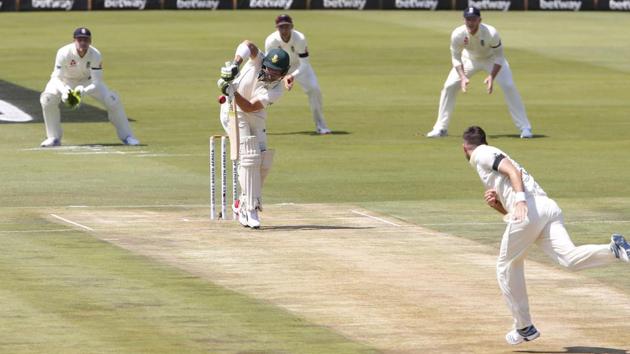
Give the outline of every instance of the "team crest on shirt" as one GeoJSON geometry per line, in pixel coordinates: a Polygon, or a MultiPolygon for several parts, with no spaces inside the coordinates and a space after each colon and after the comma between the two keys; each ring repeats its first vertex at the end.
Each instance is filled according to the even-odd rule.
{"type": "Polygon", "coordinates": [[[72,59],[69,64],[71,67],[76,66],[76,61],[73,59],[72,59]]]}
{"type": "Polygon", "coordinates": [[[469,44],[469,40],[467,36],[464,38],[464,45],[468,45],[469,44]]]}
{"type": "Polygon", "coordinates": [[[481,46],[484,46],[485,44],[485,43],[484,39],[481,39],[480,42],[481,46]]]}
{"type": "Polygon", "coordinates": [[[291,46],[291,50],[294,54],[295,52],[295,47],[293,46],[291,46]]]}
{"type": "Polygon", "coordinates": [[[86,68],[88,68],[89,70],[90,66],[90,62],[89,60],[86,64],[86,68]]]}

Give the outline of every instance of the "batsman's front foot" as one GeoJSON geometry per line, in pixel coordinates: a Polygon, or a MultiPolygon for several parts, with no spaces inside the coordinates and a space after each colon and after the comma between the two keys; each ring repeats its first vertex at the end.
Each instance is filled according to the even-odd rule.
{"type": "Polygon", "coordinates": [[[249,227],[248,220],[248,216],[246,211],[242,209],[238,211],[238,220],[241,225],[245,227],[249,227]]]}
{"type": "Polygon", "coordinates": [[[61,144],[60,139],[54,138],[46,138],[40,145],[40,147],[53,147],[60,146],[61,144]]]}
{"type": "Polygon", "coordinates": [[[426,136],[428,138],[437,138],[446,137],[448,134],[446,129],[433,129],[433,130],[427,133],[426,136]]]}
{"type": "Polygon", "coordinates": [[[528,139],[533,138],[533,134],[531,130],[532,129],[524,129],[521,131],[520,138],[523,139],[528,139]]]}
{"type": "Polygon", "coordinates": [[[258,229],[261,225],[260,220],[258,214],[258,209],[253,209],[255,210],[247,211],[247,222],[248,226],[254,229],[258,229]]]}
{"type": "Polygon", "coordinates": [[[511,331],[506,334],[505,338],[508,344],[512,345],[516,345],[526,341],[532,341],[536,339],[540,336],[540,332],[532,325],[521,329],[515,329],[511,331]]]}
{"type": "Polygon", "coordinates": [[[317,128],[316,133],[320,135],[325,135],[332,134],[332,131],[330,129],[326,128],[317,128]]]}
{"type": "Polygon", "coordinates": [[[611,237],[611,243],[610,248],[616,258],[621,260],[625,262],[630,262],[630,244],[626,240],[623,235],[619,234],[613,234],[611,237]]]}
{"type": "Polygon", "coordinates": [[[135,146],[141,145],[140,144],[139,140],[135,138],[136,137],[130,135],[121,141],[126,145],[135,146]]]}

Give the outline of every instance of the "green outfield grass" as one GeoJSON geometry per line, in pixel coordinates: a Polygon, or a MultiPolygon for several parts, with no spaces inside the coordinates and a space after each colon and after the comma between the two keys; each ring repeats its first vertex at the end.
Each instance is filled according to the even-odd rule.
{"type": "MultiPolygon", "coordinates": [[[[65,352],[81,352],[83,347],[112,352],[138,352],[140,348],[167,352],[183,347],[191,351],[233,352],[240,350],[337,353],[371,350],[323,328],[314,327],[292,315],[102,243],[81,232],[47,232],[60,227],[41,219],[39,210],[61,206],[200,205],[208,203],[208,137],[219,132],[216,80],[222,63],[231,58],[239,41],[249,39],[260,45],[273,29],[274,11],[2,13],[0,79],[41,92],[53,67],[55,51],[70,41],[73,28],[87,25],[93,32],[93,44],[103,53],[106,83],[120,94],[142,147],[109,146],[109,154],[65,154],[57,150],[33,150],[45,137],[43,123],[0,125],[0,221],[0,302],[4,303],[0,318],[0,345],[11,345],[11,352],[38,352],[50,344],[65,352]],[[211,328],[211,335],[200,328],[211,328]]],[[[484,94],[482,74],[473,77],[469,94],[460,95],[448,138],[431,141],[422,137],[434,124],[440,89],[450,68],[449,34],[461,21],[459,12],[292,12],[297,28],[308,36],[311,59],[323,91],[325,116],[336,135],[315,136],[306,97],[298,86],[270,109],[268,125],[269,145],[277,150],[275,164],[263,192],[267,203],[296,202],[354,203],[441,231],[497,246],[502,230],[499,217],[483,204],[482,187],[476,174],[465,161],[459,136],[468,125],[483,125],[491,141],[521,162],[565,211],[568,227],[577,243],[606,243],[611,232],[630,233],[629,133],[630,51],[626,38],[630,26],[625,13],[484,13],[484,22],[497,26],[537,138],[519,140],[499,89],[491,96],[484,94]]],[[[64,124],[64,145],[118,144],[113,127],[107,122],[64,124]]],[[[585,273],[630,294],[630,278],[619,280],[618,273],[628,269],[622,265],[585,273]]]]}

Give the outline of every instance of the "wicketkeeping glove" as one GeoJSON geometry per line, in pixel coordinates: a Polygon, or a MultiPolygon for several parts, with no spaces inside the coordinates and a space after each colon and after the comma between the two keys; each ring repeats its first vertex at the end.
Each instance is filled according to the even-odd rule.
{"type": "Polygon", "coordinates": [[[237,63],[233,61],[232,62],[228,61],[229,62],[225,62],[225,64],[221,69],[221,78],[228,82],[234,80],[234,79],[237,75],[239,71],[239,67],[237,63]]]}
{"type": "Polygon", "coordinates": [[[79,107],[81,103],[81,90],[75,90],[77,89],[73,90],[68,90],[68,92],[67,93],[62,95],[62,99],[67,106],[73,109],[75,109],[79,107]]]}
{"type": "Polygon", "coordinates": [[[222,78],[217,81],[217,85],[220,90],[224,95],[231,96],[235,93],[235,89],[234,85],[222,78]]]}

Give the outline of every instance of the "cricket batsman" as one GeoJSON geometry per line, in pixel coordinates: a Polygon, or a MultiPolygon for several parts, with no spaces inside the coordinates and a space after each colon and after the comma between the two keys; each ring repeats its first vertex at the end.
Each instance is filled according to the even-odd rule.
{"type": "Polygon", "coordinates": [[[41,147],[61,146],[62,133],[59,104],[63,102],[74,109],[80,105],[82,96],[86,94],[92,97],[104,105],[108,113],[108,118],[115,127],[119,138],[125,145],[140,145],[139,141],[134,137],[122,104],[118,95],[108,89],[103,80],[102,60],[100,52],[91,45],[91,33],[88,28],[82,27],[74,31],[74,41],[58,50],[56,55],[55,66],[50,79],[40,97],[47,137],[41,144],[41,147]]]}
{"type": "Polygon", "coordinates": [[[478,174],[485,188],[484,199],[488,205],[504,216],[507,225],[502,238],[496,271],[499,285],[514,321],[514,328],[505,335],[507,343],[513,345],[537,339],[541,334],[533,324],[530,312],[524,272],[524,265],[529,247],[535,243],[554,261],[565,268],[576,271],[610,264],[618,260],[630,263],[630,245],[621,234],[612,234],[610,244],[574,245],[564,225],[563,214],[556,202],[550,198],[529,173],[503,151],[487,144],[485,131],[477,126],[471,126],[463,133],[463,149],[467,159],[478,174]]]}
{"type": "MultiPolygon", "coordinates": [[[[283,49],[275,48],[270,50],[264,55],[255,44],[246,40],[237,47],[233,60],[227,62],[221,70],[221,77],[218,81],[219,88],[223,94],[234,98],[240,138],[239,155],[239,182],[241,189],[238,208],[239,222],[244,226],[256,229],[260,227],[260,220],[257,212],[262,210],[262,203],[261,199],[263,183],[271,168],[273,162],[274,150],[268,149],[267,142],[266,127],[267,109],[270,105],[278,101],[284,92],[282,81],[283,77],[288,73],[290,66],[289,55],[283,49]],[[240,69],[241,65],[246,59],[246,64],[240,69]]],[[[235,122],[229,118],[230,102],[226,101],[221,106],[220,120],[225,130],[230,136],[230,125],[235,122]]]]}
{"type": "Polygon", "coordinates": [[[317,78],[309,60],[309,53],[306,38],[304,34],[294,29],[293,19],[288,14],[283,14],[276,17],[275,22],[275,26],[277,30],[270,34],[265,41],[265,51],[268,52],[274,48],[280,48],[287,52],[290,58],[290,68],[289,72],[283,79],[286,89],[290,91],[296,80],[308,96],[310,107],[315,125],[317,134],[324,135],[333,133],[328,127],[323,114],[323,101],[321,92],[317,78]]]}

